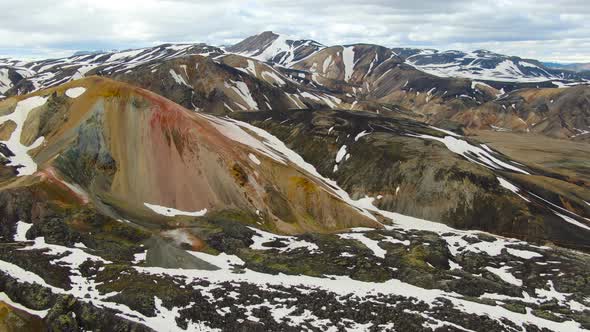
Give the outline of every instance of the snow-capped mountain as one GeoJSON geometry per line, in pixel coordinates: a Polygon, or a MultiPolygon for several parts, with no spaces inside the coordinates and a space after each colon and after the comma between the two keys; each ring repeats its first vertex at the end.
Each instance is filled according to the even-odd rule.
{"type": "Polygon", "coordinates": [[[391,64],[391,59],[395,57],[395,63],[403,62],[421,71],[440,77],[456,78],[513,83],[537,83],[550,82],[557,86],[575,85],[585,81],[582,75],[566,71],[547,68],[541,62],[503,55],[481,50],[468,53],[457,51],[440,52],[428,49],[408,49],[398,48],[390,49],[379,45],[363,44],[327,47],[313,40],[300,40],[268,31],[251,37],[224,49],[202,44],[167,44],[146,48],[121,51],[84,53],[65,58],[34,61],[27,62],[11,59],[0,59],[0,96],[26,93],[53,86],[89,75],[110,75],[128,72],[143,65],[196,54],[206,56],[210,55],[235,54],[287,68],[308,72],[312,83],[324,79],[337,80],[360,83],[365,77],[369,77],[385,61],[391,64]]]}
{"type": "Polygon", "coordinates": [[[573,73],[547,68],[540,61],[503,55],[484,50],[478,50],[467,53],[453,50],[441,52],[434,50],[418,50],[414,52],[407,49],[405,62],[420,70],[441,77],[456,77],[481,80],[529,83],[533,82],[577,80],[581,78],[573,73]]]}
{"type": "MultiPolygon", "coordinates": [[[[478,50],[467,53],[453,50],[441,52],[433,49],[399,48],[390,49],[398,56],[405,59],[406,63],[420,70],[439,77],[452,77],[494,81],[530,83],[553,81],[560,85],[582,81],[590,78],[567,71],[547,67],[537,60],[527,59],[499,54],[484,50],[478,50]]],[[[227,51],[267,62],[271,62],[283,66],[301,68],[301,62],[323,51],[327,47],[313,40],[299,40],[267,31],[260,34],[249,37],[235,45],[226,48],[227,51]]],[[[371,45],[375,47],[383,47],[376,45],[371,45]]]]}
{"type": "Polygon", "coordinates": [[[300,40],[283,35],[276,34],[270,31],[267,31],[260,34],[249,37],[238,43],[225,49],[229,52],[235,53],[267,62],[275,63],[284,66],[289,67],[324,48],[325,46],[313,40],[300,40]]]}
{"type": "Polygon", "coordinates": [[[12,89],[16,90],[12,94],[20,94],[39,90],[94,74],[109,75],[126,72],[148,63],[154,63],[194,54],[206,55],[224,53],[221,49],[203,44],[165,44],[153,47],[104,53],[76,55],[66,58],[42,60],[26,62],[11,60],[0,60],[0,94],[12,89]],[[19,74],[10,76],[13,72],[19,74]]]}
{"type": "MultiPolygon", "coordinates": [[[[526,88],[566,87],[586,82],[579,74],[545,68],[539,61],[506,56],[482,50],[469,53],[454,51],[441,52],[427,49],[391,48],[370,44],[339,45],[327,47],[310,40],[300,40],[269,32],[264,32],[224,49],[202,44],[166,44],[149,48],[73,56],[65,58],[27,62],[10,59],[0,60],[0,98],[36,91],[91,75],[102,75],[130,82],[142,82],[142,86],[166,92],[165,83],[171,79],[180,86],[175,88],[191,95],[179,101],[183,106],[194,109],[205,107],[215,109],[219,113],[245,109],[266,110],[279,107],[296,108],[319,108],[369,109],[389,113],[393,104],[412,109],[412,113],[425,114],[434,125],[450,116],[467,126],[478,128],[502,127],[516,130],[540,132],[562,138],[583,138],[588,130],[585,125],[583,105],[578,103],[568,104],[572,111],[557,126],[538,126],[549,119],[537,104],[533,109],[518,101],[507,104],[513,109],[512,105],[530,109],[534,116],[526,115],[527,121],[518,116],[510,116],[509,122],[493,116],[473,122],[472,116],[457,117],[453,104],[458,102],[467,114],[515,90],[526,88]],[[164,72],[156,68],[191,55],[200,55],[211,60],[198,70],[187,70],[187,64],[172,66],[164,72]],[[204,84],[200,77],[203,68],[219,72],[204,84]],[[244,86],[249,87],[257,106],[250,102],[244,86]],[[212,93],[220,94],[218,98],[198,98],[212,93]],[[154,86],[153,77],[158,77],[159,86],[154,86]],[[237,83],[243,91],[234,94],[237,83]]],[[[570,100],[583,100],[583,89],[567,92],[570,100]]],[[[546,108],[561,114],[560,110],[550,103],[546,108]]],[[[493,105],[485,110],[498,109],[493,105]]]]}
{"type": "Polygon", "coordinates": [[[23,79],[34,75],[35,73],[33,71],[26,67],[27,63],[28,62],[7,58],[2,58],[0,61],[0,99],[4,98],[4,94],[10,89],[18,82],[23,79]]]}
{"type": "Polygon", "coordinates": [[[318,81],[320,78],[341,81],[346,83],[362,85],[364,79],[375,72],[385,64],[385,67],[392,64],[400,63],[403,61],[396,54],[389,49],[378,45],[362,44],[355,45],[333,46],[325,48],[292,65],[291,68],[311,72],[313,81],[318,81]]]}
{"type": "Polygon", "coordinates": [[[572,71],[577,72],[590,72],[590,63],[559,63],[549,62],[545,62],[543,63],[546,67],[555,69],[572,71]]]}

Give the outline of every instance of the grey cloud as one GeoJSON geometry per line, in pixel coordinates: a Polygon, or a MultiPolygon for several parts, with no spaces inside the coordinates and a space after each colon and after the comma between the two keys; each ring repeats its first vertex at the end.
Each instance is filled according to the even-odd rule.
{"type": "Polygon", "coordinates": [[[328,45],[361,42],[370,42],[392,47],[407,46],[470,50],[485,47],[495,51],[549,60],[578,61],[590,61],[590,7],[583,1],[564,0],[550,1],[532,1],[484,0],[476,2],[463,0],[442,1],[438,0],[415,1],[389,0],[249,0],[245,1],[229,0],[205,1],[175,0],[76,0],[51,2],[39,0],[6,1],[0,0],[0,54],[7,49],[20,49],[23,54],[35,50],[51,50],[56,54],[81,46],[89,48],[95,45],[105,48],[139,47],[167,41],[199,41],[217,45],[230,43],[264,30],[271,30],[304,38],[311,38],[328,45]]]}

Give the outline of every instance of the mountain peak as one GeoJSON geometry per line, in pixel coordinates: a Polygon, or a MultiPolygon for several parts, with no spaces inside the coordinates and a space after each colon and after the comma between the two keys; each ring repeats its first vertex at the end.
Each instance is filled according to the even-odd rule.
{"type": "Polygon", "coordinates": [[[272,32],[274,31],[268,30],[267,31],[263,31],[263,32],[255,36],[262,37],[270,37],[279,36],[279,34],[272,32]]]}
{"type": "Polygon", "coordinates": [[[268,61],[282,65],[288,65],[300,60],[323,48],[323,45],[312,40],[306,40],[289,37],[290,36],[275,33],[271,31],[265,31],[257,35],[251,36],[236,44],[225,49],[230,52],[257,59],[263,61],[268,61]]]}

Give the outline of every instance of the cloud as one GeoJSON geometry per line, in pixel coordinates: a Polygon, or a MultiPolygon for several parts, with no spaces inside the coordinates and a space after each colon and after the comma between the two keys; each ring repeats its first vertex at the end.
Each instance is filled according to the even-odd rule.
{"type": "Polygon", "coordinates": [[[391,47],[403,46],[469,50],[485,48],[498,52],[556,61],[590,61],[590,7],[578,0],[534,1],[483,0],[477,2],[462,0],[435,1],[377,0],[225,0],[207,1],[175,0],[64,0],[51,2],[44,0],[0,0],[0,53],[24,56],[61,55],[72,50],[87,49],[122,49],[154,45],[161,42],[178,41],[204,42],[215,45],[233,43],[250,35],[269,30],[312,39],[328,45],[361,42],[375,43],[391,47]]]}

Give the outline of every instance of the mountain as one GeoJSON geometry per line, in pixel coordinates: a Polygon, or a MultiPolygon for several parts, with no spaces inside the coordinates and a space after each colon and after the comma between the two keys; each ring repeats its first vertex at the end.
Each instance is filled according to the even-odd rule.
{"type": "Polygon", "coordinates": [[[33,75],[34,73],[26,67],[26,62],[13,59],[3,58],[5,59],[0,59],[0,100],[5,98],[4,94],[11,89],[15,85],[19,82],[25,78],[33,75]]]}
{"type": "Polygon", "coordinates": [[[58,85],[67,81],[95,74],[110,76],[116,74],[132,72],[135,68],[190,55],[210,56],[214,58],[224,54],[235,54],[255,60],[279,66],[278,70],[293,69],[310,73],[309,80],[317,84],[312,78],[344,81],[345,84],[354,74],[353,83],[357,84],[361,81],[384,61],[397,63],[401,62],[434,76],[449,78],[464,78],[483,81],[507,92],[523,85],[546,87],[563,87],[587,82],[587,78],[581,74],[548,68],[538,61],[503,55],[483,50],[466,53],[458,51],[450,51],[440,52],[436,50],[422,49],[387,48],[379,45],[363,44],[327,47],[315,41],[292,38],[268,31],[247,38],[241,42],[223,49],[203,44],[165,44],[154,47],[134,50],[77,54],[67,58],[26,62],[10,59],[0,59],[0,93],[9,96],[31,92],[58,85]],[[352,73],[361,70],[361,74],[352,73]]]}
{"type": "Polygon", "coordinates": [[[93,74],[110,75],[122,72],[127,72],[139,66],[143,66],[147,64],[192,54],[200,54],[205,55],[223,53],[220,49],[202,44],[164,44],[155,47],[114,52],[72,56],[67,58],[42,60],[23,63],[19,63],[14,69],[22,76],[20,79],[12,81],[5,92],[8,96],[28,93],[55,86],[93,74]]]}
{"type": "Polygon", "coordinates": [[[494,53],[486,50],[478,50],[468,53],[457,51],[447,51],[441,52],[434,50],[421,50],[417,53],[406,56],[406,62],[420,70],[441,77],[459,77],[479,80],[513,82],[531,82],[581,80],[583,77],[570,72],[548,68],[539,61],[494,53]]]}
{"type": "Polygon", "coordinates": [[[324,78],[341,81],[352,84],[362,85],[364,78],[385,63],[386,65],[400,63],[401,59],[397,58],[392,51],[384,47],[373,45],[360,45],[334,46],[326,48],[307,58],[293,65],[293,69],[307,70],[314,75],[324,78]]]}
{"type": "Polygon", "coordinates": [[[590,101],[589,97],[590,89],[584,86],[579,86],[566,89],[520,89],[481,106],[478,111],[477,118],[468,121],[493,121],[494,130],[510,130],[519,126],[527,132],[541,133],[548,136],[578,140],[588,140],[590,132],[590,101]]]}
{"type": "Polygon", "coordinates": [[[229,114],[241,111],[253,111],[296,108],[336,107],[342,104],[342,100],[325,91],[321,91],[299,83],[287,74],[268,64],[236,55],[230,55],[220,56],[214,59],[196,55],[162,61],[157,65],[138,67],[131,71],[112,74],[110,77],[140,86],[163,95],[190,109],[206,109],[210,112],[218,114],[229,114]]]}
{"type": "Polygon", "coordinates": [[[282,35],[276,34],[271,31],[266,31],[258,35],[251,36],[236,44],[226,48],[227,51],[257,59],[261,61],[270,62],[289,67],[293,64],[326,47],[312,40],[299,40],[282,35]]]}
{"type": "Polygon", "coordinates": [[[590,329],[590,167],[589,88],[581,76],[535,81],[551,71],[538,62],[481,51],[469,53],[391,48],[373,44],[325,45],[265,32],[224,48],[200,44],[165,44],[155,47],[34,61],[0,60],[3,94],[0,113],[0,330],[96,331],[391,331],[582,331],[590,329]],[[455,63],[458,69],[447,75],[428,71],[455,63]],[[505,60],[512,63],[510,71],[497,72],[505,60]]]}
{"type": "MultiPolygon", "coordinates": [[[[204,211],[210,213],[222,213],[228,208],[263,215],[276,224],[270,228],[289,232],[326,229],[378,224],[338,205],[337,195],[329,185],[312,178],[302,169],[285,169],[289,164],[287,157],[267,146],[233,122],[187,111],[154,94],[104,79],[94,77],[42,92],[46,97],[35,96],[19,100],[16,107],[37,102],[48,108],[35,108],[24,123],[17,123],[16,133],[33,123],[37,130],[27,130],[28,138],[22,143],[26,150],[39,147],[39,140],[44,144],[35,152],[36,162],[30,160],[22,167],[13,167],[17,160],[28,159],[24,154],[9,157],[6,166],[19,176],[40,173],[67,179],[73,187],[82,189],[81,196],[88,200],[97,200],[115,210],[143,216],[149,215],[148,203],[186,211],[204,211]],[[304,203],[290,205],[300,199],[306,200],[306,210],[298,210],[304,203]],[[124,174],[143,174],[141,182],[124,174]],[[249,143],[242,152],[234,141],[249,143]],[[312,221],[326,220],[323,226],[312,221]],[[133,136],[132,145],[126,145],[133,136]],[[259,173],[252,178],[253,171],[259,173]]],[[[14,152],[13,145],[12,139],[5,145],[14,152]]],[[[13,106],[14,102],[8,99],[7,106],[13,106]]],[[[31,112],[20,108],[14,111],[31,112]]]]}
{"type": "Polygon", "coordinates": [[[567,64],[562,63],[548,62],[544,62],[543,64],[548,67],[563,70],[567,70],[577,72],[586,72],[590,71],[590,63],[565,63],[567,64]]]}
{"type": "MultiPolygon", "coordinates": [[[[485,50],[477,50],[468,53],[452,50],[442,52],[431,49],[393,48],[389,51],[395,53],[407,63],[422,71],[441,77],[455,77],[493,81],[529,83],[555,81],[559,84],[565,84],[574,82],[587,81],[590,76],[576,74],[569,71],[570,69],[553,66],[546,66],[540,61],[499,54],[485,50]]],[[[312,40],[307,40],[292,38],[267,31],[257,35],[251,36],[236,44],[226,48],[226,51],[257,59],[261,61],[276,63],[282,66],[293,67],[299,62],[305,59],[310,63],[310,56],[323,50],[326,46],[312,40]]],[[[382,46],[374,45],[372,46],[384,48],[382,46]]]]}
{"type": "Polygon", "coordinates": [[[335,179],[353,198],[380,197],[374,204],[384,210],[395,211],[415,217],[442,222],[456,228],[477,229],[536,242],[550,241],[566,246],[578,243],[580,250],[587,242],[586,235],[577,236],[587,231],[566,222],[554,208],[562,204],[575,208],[579,213],[570,216],[585,225],[590,208],[577,195],[587,195],[588,191],[576,189],[573,183],[544,169],[525,166],[490,148],[468,138],[408,119],[373,115],[362,112],[319,110],[294,110],[282,113],[273,112],[243,113],[238,117],[275,135],[316,167],[322,175],[335,179]],[[567,196],[562,192],[566,186],[572,190],[567,196]],[[506,192],[507,187],[518,188],[515,192],[506,192]],[[345,160],[337,158],[345,150],[345,160]]]}
{"type": "MultiPolygon", "coordinates": [[[[34,317],[18,314],[11,324],[38,324],[52,330],[208,330],[236,328],[267,330],[288,330],[302,325],[324,330],[331,328],[352,329],[370,325],[386,330],[393,325],[413,330],[428,330],[433,323],[470,329],[503,330],[506,326],[577,330],[586,327],[587,291],[577,280],[590,275],[588,255],[467,230],[459,230],[437,223],[393,213],[375,206],[390,206],[394,195],[405,195],[413,190],[407,185],[376,198],[353,199],[333,181],[328,179],[271,133],[245,122],[191,111],[148,91],[103,78],[91,77],[28,95],[8,99],[0,103],[4,133],[11,136],[4,142],[0,206],[3,216],[0,243],[0,289],[12,312],[24,311],[34,317]],[[553,278],[558,265],[561,278],[553,278]]],[[[334,173],[351,171],[359,160],[374,160],[370,155],[355,155],[396,141],[386,133],[401,129],[416,148],[429,146],[437,151],[441,146],[427,142],[457,137],[417,122],[395,122],[372,115],[295,111],[266,123],[263,112],[240,113],[284,136],[302,133],[289,146],[312,133],[310,149],[347,136],[335,156],[319,149],[314,152],[340,166],[334,173]],[[382,132],[356,132],[366,126],[385,126],[382,132]],[[324,128],[302,129],[312,122],[324,128]],[[293,120],[291,132],[280,128],[293,120]],[[310,122],[301,120],[316,115],[321,117],[310,122]]],[[[493,162],[483,169],[502,171],[503,180],[492,180],[511,202],[525,202],[535,197],[511,173],[523,168],[495,152],[482,153],[474,145],[464,165],[493,162]]],[[[583,231],[582,223],[564,215],[562,229],[570,224],[583,231]]],[[[298,148],[311,158],[307,146],[298,148]]]]}

